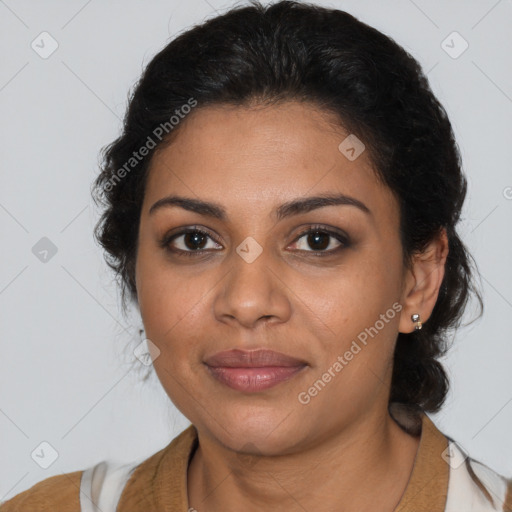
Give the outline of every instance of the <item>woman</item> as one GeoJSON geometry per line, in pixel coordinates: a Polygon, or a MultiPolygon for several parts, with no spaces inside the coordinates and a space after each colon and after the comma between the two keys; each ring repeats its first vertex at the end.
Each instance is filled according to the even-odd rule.
{"type": "Polygon", "coordinates": [[[234,9],[186,32],[170,43],[149,63],[131,98],[122,135],[106,149],[103,169],[95,184],[95,196],[106,208],[95,232],[121,282],[124,301],[132,300],[140,309],[154,369],[169,397],[192,425],[149,459],[118,467],[104,461],[91,468],[49,478],[3,504],[0,511],[29,510],[208,511],[313,510],[378,511],[480,512],[512,510],[512,482],[467,455],[454,441],[440,432],[426,414],[441,409],[449,384],[438,358],[446,351],[447,332],[458,325],[471,292],[482,302],[473,282],[471,259],[455,230],[467,189],[448,116],[432,93],[418,63],[391,39],[344,12],[291,2],[279,2],[266,8],[258,4],[234,9]]]}

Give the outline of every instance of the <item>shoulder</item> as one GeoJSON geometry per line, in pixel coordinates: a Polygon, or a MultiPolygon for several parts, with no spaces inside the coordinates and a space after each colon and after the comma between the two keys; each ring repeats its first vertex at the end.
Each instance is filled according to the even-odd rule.
{"type": "Polygon", "coordinates": [[[37,483],[27,490],[20,493],[7,501],[0,504],[0,512],[38,512],[55,511],[80,512],[80,504],[79,495],[81,479],[83,471],[77,471],[53,476],[37,483]]]}
{"type": "Polygon", "coordinates": [[[458,510],[462,506],[468,510],[479,510],[493,512],[512,512],[512,478],[505,477],[481,462],[469,456],[462,449],[459,444],[449,438],[449,443],[447,453],[450,469],[448,487],[447,512],[458,510]]]}
{"type": "Polygon", "coordinates": [[[197,446],[197,431],[192,424],[177,436],[165,447],[141,463],[133,469],[119,500],[118,510],[122,511],[171,510],[187,510],[187,469],[190,457],[197,446]]]}
{"type": "Polygon", "coordinates": [[[508,480],[508,484],[507,493],[503,510],[503,512],[512,512],[512,478],[508,480]]]}
{"type": "Polygon", "coordinates": [[[127,508],[120,507],[120,510],[134,510],[133,505],[138,504],[144,505],[140,510],[159,510],[163,507],[148,508],[145,505],[160,499],[160,489],[168,490],[169,485],[176,483],[166,481],[169,475],[179,476],[178,491],[186,496],[186,465],[190,451],[194,446],[197,436],[195,429],[191,426],[175,438],[164,448],[147,458],[140,458],[127,464],[104,460],[84,470],[53,476],[37,483],[27,490],[0,504],[0,512],[90,512],[98,510],[115,510],[122,494],[123,502],[128,502],[127,508]]]}

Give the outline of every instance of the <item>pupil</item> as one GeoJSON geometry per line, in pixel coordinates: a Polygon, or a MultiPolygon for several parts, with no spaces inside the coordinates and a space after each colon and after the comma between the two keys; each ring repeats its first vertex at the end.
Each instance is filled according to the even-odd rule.
{"type": "Polygon", "coordinates": [[[321,242],[322,238],[324,243],[320,243],[320,246],[321,247],[313,247],[315,250],[324,249],[329,245],[328,243],[329,235],[320,232],[316,232],[311,234],[308,237],[308,243],[310,243],[310,245],[314,245],[319,243],[318,240],[320,239],[321,242]]]}
{"type": "Polygon", "coordinates": [[[195,233],[186,233],[185,236],[185,245],[190,249],[201,249],[204,245],[204,243],[206,236],[198,232],[193,232],[195,233]],[[192,238],[192,242],[189,246],[189,243],[188,243],[192,238]],[[203,239],[203,244],[200,243],[201,239],[203,239]],[[199,243],[200,247],[197,246],[198,242],[199,240],[199,243]]]}

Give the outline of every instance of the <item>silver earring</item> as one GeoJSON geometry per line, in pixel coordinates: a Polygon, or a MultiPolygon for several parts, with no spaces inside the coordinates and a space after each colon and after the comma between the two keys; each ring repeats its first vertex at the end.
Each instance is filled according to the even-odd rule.
{"type": "Polygon", "coordinates": [[[420,330],[422,327],[422,323],[420,320],[420,315],[418,314],[412,314],[411,316],[411,320],[416,323],[415,328],[415,330],[420,330]]]}

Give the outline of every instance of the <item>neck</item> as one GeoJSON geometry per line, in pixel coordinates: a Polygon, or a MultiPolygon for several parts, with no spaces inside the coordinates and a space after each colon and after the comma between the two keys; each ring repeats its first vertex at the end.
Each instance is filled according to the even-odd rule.
{"type": "Polygon", "coordinates": [[[201,512],[242,509],[249,512],[264,510],[301,510],[357,512],[375,511],[375,499],[378,495],[379,511],[394,511],[406,487],[411,473],[419,442],[419,437],[414,437],[403,431],[391,417],[386,409],[331,435],[326,436],[317,444],[299,453],[269,457],[242,457],[218,444],[211,437],[199,435],[199,445],[191,461],[188,472],[189,505],[201,512]]]}

